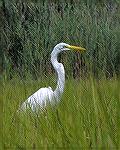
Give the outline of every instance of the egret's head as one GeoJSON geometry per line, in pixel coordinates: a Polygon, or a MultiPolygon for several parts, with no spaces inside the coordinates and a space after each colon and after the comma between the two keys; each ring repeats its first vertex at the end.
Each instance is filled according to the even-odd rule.
{"type": "Polygon", "coordinates": [[[57,50],[60,52],[61,51],[73,50],[81,52],[87,50],[84,48],[80,47],[71,45],[64,43],[60,43],[56,45],[55,48],[57,50]]]}

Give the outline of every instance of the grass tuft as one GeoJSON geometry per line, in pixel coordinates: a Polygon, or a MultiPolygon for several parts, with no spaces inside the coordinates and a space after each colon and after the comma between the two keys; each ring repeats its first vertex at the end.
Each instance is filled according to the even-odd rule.
{"type": "MultiPolygon", "coordinates": [[[[66,81],[65,91],[62,98],[60,102],[56,107],[52,107],[48,106],[44,112],[37,114],[30,112],[18,114],[16,112],[20,104],[31,94],[40,87],[39,82],[38,81],[24,82],[15,79],[6,83],[5,82],[5,86],[3,96],[3,112],[4,110],[3,119],[3,144],[4,148],[21,149],[27,148],[25,149],[35,148],[33,149],[42,148],[74,148],[72,149],[79,148],[120,148],[120,123],[119,119],[120,109],[120,101],[119,88],[120,84],[119,80],[114,79],[108,80],[100,79],[102,80],[96,80],[91,77],[84,80],[74,80],[70,79],[66,81]]],[[[44,85],[50,84],[54,87],[53,83],[43,81],[44,85]]]]}

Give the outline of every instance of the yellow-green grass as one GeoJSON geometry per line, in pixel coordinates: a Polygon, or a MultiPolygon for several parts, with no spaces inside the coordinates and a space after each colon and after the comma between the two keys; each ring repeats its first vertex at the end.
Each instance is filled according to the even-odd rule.
{"type": "Polygon", "coordinates": [[[54,149],[63,148],[69,148],[73,149],[80,148],[120,148],[120,96],[119,92],[120,82],[118,79],[104,80],[106,79],[96,80],[91,77],[87,79],[83,80],[76,80],[70,79],[66,81],[64,93],[60,102],[55,107],[48,106],[43,113],[35,114],[31,112],[23,113],[16,113],[19,106],[27,97],[33,93],[41,87],[50,85],[55,87],[55,81],[52,77],[49,81],[43,80],[33,81],[29,79],[26,81],[22,81],[18,79],[15,79],[8,82],[4,82],[0,88],[3,89],[3,93],[0,97],[0,101],[1,107],[3,111],[2,116],[3,116],[2,123],[2,132],[1,136],[2,140],[1,145],[4,149],[38,149],[42,148],[45,149],[50,148],[54,149]]]}

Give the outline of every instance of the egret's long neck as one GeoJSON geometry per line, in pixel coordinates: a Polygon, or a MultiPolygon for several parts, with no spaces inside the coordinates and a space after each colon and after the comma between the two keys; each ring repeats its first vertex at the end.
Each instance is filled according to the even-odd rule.
{"type": "Polygon", "coordinates": [[[65,79],[65,75],[64,66],[57,61],[57,57],[59,53],[60,52],[56,53],[58,52],[52,52],[51,57],[51,61],[53,66],[57,73],[58,80],[57,81],[57,86],[54,92],[55,99],[58,100],[59,100],[62,94],[64,89],[65,79]]]}

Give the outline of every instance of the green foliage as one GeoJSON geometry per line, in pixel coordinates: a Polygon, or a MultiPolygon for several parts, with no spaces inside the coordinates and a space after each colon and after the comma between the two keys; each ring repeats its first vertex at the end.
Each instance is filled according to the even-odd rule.
{"type": "Polygon", "coordinates": [[[119,117],[120,111],[120,98],[119,91],[120,81],[115,79],[109,80],[95,80],[91,77],[87,80],[67,80],[64,94],[59,104],[55,107],[51,107],[49,106],[41,113],[36,114],[31,112],[22,113],[17,113],[18,107],[27,97],[41,86],[50,84],[54,86],[53,82],[53,78],[38,83],[29,79],[29,77],[27,81],[20,81],[18,78],[6,83],[4,81],[3,106],[4,113],[3,118],[3,123],[2,134],[1,134],[3,141],[3,149],[31,149],[50,148],[54,149],[63,148],[68,148],[79,149],[77,148],[87,149],[91,148],[98,149],[104,148],[105,149],[120,149],[120,121],[119,117]],[[38,84],[41,83],[41,85],[38,84]]]}
{"type": "Polygon", "coordinates": [[[50,73],[51,66],[50,63],[50,54],[54,45],[60,42],[65,42],[74,45],[80,45],[86,48],[87,50],[86,54],[82,55],[75,54],[65,55],[61,55],[60,59],[64,62],[66,59],[66,70],[67,76],[71,77],[71,74],[76,74],[80,75],[80,72],[88,73],[91,72],[97,77],[101,76],[101,73],[105,74],[106,77],[110,77],[115,74],[119,75],[120,67],[120,49],[119,51],[120,43],[120,29],[119,25],[120,21],[120,13],[119,1],[92,1],[92,2],[88,0],[84,1],[62,1],[61,3],[58,1],[20,1],[16,2],[15,0],[10,1],[6,1],[2,0],[4,5],[1,6],[1,19],[0,17],[2,23],[0,27],[1,34],[0,55],[4,58],[0,62],[3,65],[0,68],[0,72],[5,76],[9,78],[13,76],[14,71],[18,72],[22,78],[26,76],[27,73],[31,73],[34,78],[50,73]]]}
{"type": "Polygon", "coordinates": [[[119,149],[120,145],[120,121],[119,117],[120,111],[120,96],[119,92],[120,82],[118,77],[120,72],[120,29],[119,25],[120,21],[120,4],[119,0],[91,0],[65,0],[61,2],[59,0],[43,1],[33,0],[28,1],[20,0],[19,1],[13,0],[2,0],[0,3],[0,57],[3,59],[0,59],[0,90],[2,93],[0,96],[0,107],[2,119],[0,129],[0,146],[3,149],[29,149],[52,148],[56,149],[60,148],[83,149],[95,148],[112,149],[119,149]],[[54,46],[60,42],[65,42],[74,45],[79,45],[87,49],[86,53],[82,54],[74,53],[66,53],[60,54],[59,59],[65,66],[67,80],[64,94],[59,104],[55,107],[48,106],[42,113],[36,114],[28,111],[27,113],[16,113],[21,103],[30,95],[41,87],[50,85],[55,88],[56,81],[52,74],[54,73],[50,61],[50,54],[54,46]],[[106,77],[114,77],[107,81],[106,77]],[[77,77],[76,81],[72,79],[77,77]],[[89,77],[87,78],[79,78],[79,77],[89,77]]]}

